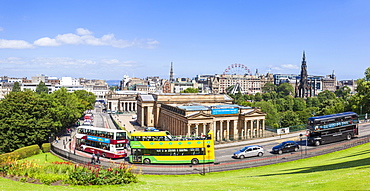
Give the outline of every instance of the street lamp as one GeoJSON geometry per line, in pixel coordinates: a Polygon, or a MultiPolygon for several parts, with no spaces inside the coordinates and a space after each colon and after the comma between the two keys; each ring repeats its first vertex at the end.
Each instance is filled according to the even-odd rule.
{"type": "MultiPolygon", "coordinates": [[[[302,134],[298,135],[300,136],[300,141],[301,145],[303,145],[302,142],[302,137],[303,135],[302,134]]],[[[302,157],[302,148],[300,148],[301,154],[301,159],[302,157]]]]}

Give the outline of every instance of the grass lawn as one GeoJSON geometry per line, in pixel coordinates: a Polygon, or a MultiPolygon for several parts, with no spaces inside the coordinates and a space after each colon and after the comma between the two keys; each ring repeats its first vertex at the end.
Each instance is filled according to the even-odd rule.
{"type": "MultiPolygon", "coordinates": [[[[199,175],[143,175],[139,176],[139,183],[120,186],[67,186],[69,187],[38,185],[34,184],[17,182],[2,178],[0,178],[0,190],[92,190],[102,190],[106,191],[123,190],[155,190],[159,191],[170,190],[185,190],[189,191],[204,190],[301,190],[365,190],[370,189],[370,143],[349,149],[321,156],[290,162],[233,171],[206,174],[205,176],[199,175]]],[[[31,158],[45,159],[45,154],[41,154],[31,158]]],[[[49,154],[48,161],[58,160],[59,159],[49,154]]]]}

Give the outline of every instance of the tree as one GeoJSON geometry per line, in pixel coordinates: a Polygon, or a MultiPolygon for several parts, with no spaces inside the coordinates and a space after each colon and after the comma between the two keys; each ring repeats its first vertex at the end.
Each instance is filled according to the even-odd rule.
{"type": "Polygon", "coordinates": [[[92,109],[94,108],[94,104],[96,101],[96,97],[92,92],[88,92],[85,90],[78,90],[73,92],[84,106],[85,106],[84,110],[92,109]]]}
{"type": "Polygon", "coordinates": [[[350,94],[351,91],[349,87],[348,86],[344,86],[340,88],[335,91],[335,95],[338,97],[340,97],[346,100],[350,94]]]}
{"type": "Polygon", "coordinates": [[[263,94],[262,95],[262,99],[265,101],[271,100],[271,94],[269,93],[265,93],[263,94]]]}
{"type": "Polygon", "coordinates": [[[288,95],[294,95],[294,89],[292,85],[288,83],[281,83],[277,88],[277,93],[278,93],[280,97],[284,97],[288,95]]]}
{"type": "Polygon", "coordinates": [[[261,101],[262,99],[262,97],[260,93],[258,91],[255,95],[254,100],[257,101],[261,101]]]}
{"type": "Polygon", "coordinates": [[[198,88],[188,88],[186,89],[180,92],[183,93],[199,93],[199,92],[198,88]]]}
{"type": "Polygon", "coordinates": [[[343,102],[339,99],[329,99],[325,100],[321,103],[319,108],[317,112],[318,115],[326,115],[338,113],[344,112],[344,106],[343,102]]]}
{"type": "Polygon", "coordinates": [[[14,82],[13,89],[12,87],[12,92],[17,92],[21,91],[21,88],[19,82],[14,82]]]}
{"type": "Polygon", "coordinates": [[[262,89],[262,93],[270,93],[277,90],[275,89],[277,88],[276,85],[272,84],[274,83],[266,82],[268,83],[265,83],[263,87],[260,89],[262,89]]]}
{"type": "Polygon", "coordinates": [[[303,98],[294,98],[293,112],[294,111],[303,111],[306,107],[306,103],[303,98]]]}
{"type": "Polygon", "coordinates": [[[68,93],[66,89],[67,88],[62,88],[50,94],[50,99],[52,99],[54,103],[54,107],[53,108],[55,113],[57,113],[54,120],[59,121],[62,125],[63,127],[67,127],[74,123],[83,113],[85,110],[85,106],[81,103],[80,99],[75,95],[77,94],[68,93]]]}
{"type": "Polygon", "coordinates": [[[365,78],[359,79],[357,81],[357,86],[356,90],[358,92],[349,99],[349,104],[348,108],[352,109],[351,110],[360,114],[366,113],[370,113],[370,80],[370,66],[368,69],[367,67],[365,74],[365,78]]]}
{"type": "Polygon", "coordinates": [[[301,120],[299,118],[298,114],[294,113],[296,112],[290,111],[286,111],[281,114],[281,127],[286,127],[299,125],[301,124],[301,120]]]}
{"type": "Polygon", "coordinates": [[[267,113],[266,118],[266,126],[274,127],[275,128],[279,127],[279,115],[276,107],[275,106],[272,101],[260,101],[262,102],[257,102],[255,103],[255,107],[257,107],[261,108],[261,111],[265,113],[267,113]]]}
{"type": "Polygon", "coordinates": [[[52,103],[47,99],[29,90],[22,92],[10,92],[0,104],[0,152],[10,152],[22,147],[37,144],[41,147],[42,143],[48,140],[48,136],[53,132],[56,132],[61,126],[61,124],[53,120],[53,115],[54,115],[52,103]]]}
{"type": "Polygon", "coordinates": [[[320,103],[317,97],[307,97],[306,102],[306,107],[318,107],[320,103]]]}
{"type": "Polygon", "coordinates": [[[365,80],[368,81],[370,80],[370,67],[369,67],[365,70],[364,75],[365,73],[365,80]]]}
{"type": "Polygon", "coordinates": [[[318,97],[320,103],[321,103],[325,100],[329,100],[337,98],[336,97],[334,93],[329,91],[330,90],[326,90],[324,91],[319,93],[317,97],[318,97]]]}
{"type": "Polygon", "coordinates": [[[44,82],[40,81],[36,88],[36,93],[40,94],[44,93],[48,94],[48,90],[49,91],[47,87],[44,82]]]}

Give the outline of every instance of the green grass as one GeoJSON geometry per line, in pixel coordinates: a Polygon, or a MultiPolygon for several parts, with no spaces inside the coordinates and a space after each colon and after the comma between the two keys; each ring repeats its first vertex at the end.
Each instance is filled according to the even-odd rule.
{"type": "MultiPolygon", "coordinates": [[[[107,190],[111,191],[118,190],[156,190],[160,191],[169,190],[189,190],[187,191],[206,190],[294,190],[363,190],[370,189],[370,143],[352,148],[321,156],[290,162],[277,164],[266,166],[225,172],[211,173],[204,175],[180,175],[176,176],[172,175],[143,175],[139,177],[139,183],[120,186],[70,186],[66,187],[38,185],[26,183],[16,182],[2,178],[0,178],[0,190],[100,190],[107,190]]],[[[40,160],[45,157],[45,154],[41,154],[40,160]]]]}

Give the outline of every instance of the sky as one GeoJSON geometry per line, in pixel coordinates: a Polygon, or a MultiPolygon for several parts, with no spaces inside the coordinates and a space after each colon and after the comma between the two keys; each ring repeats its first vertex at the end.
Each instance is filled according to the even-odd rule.
{"type": "Polygon", "coordinates": [[[370,67],[370,0],[314,0],[310,1],[300,0],[223,0],[149,0],[131,1],[121,0],[117,1],[73,0],[56,1],[42,0],[33,1],[25,0],[0,0],[0,76],[29,78],[41,74],[54,77],[67,77],[109,80],[121,80],[124,75],[141,78],[153,76],[169,79],[170,66],[173,62],[174,76],[192,78],[197,75],[210,74],[223,74],[227,68],[232,67],[228,72],[243,73],[255,73],[257,69],[260,74],[299,74],[304,50],[306,55],[308,74],[323,76],[335,73],[337,80],[363,79],[366,68],[370,67]],[[232,68],[237,63],[239,67],[232,68]]]}

